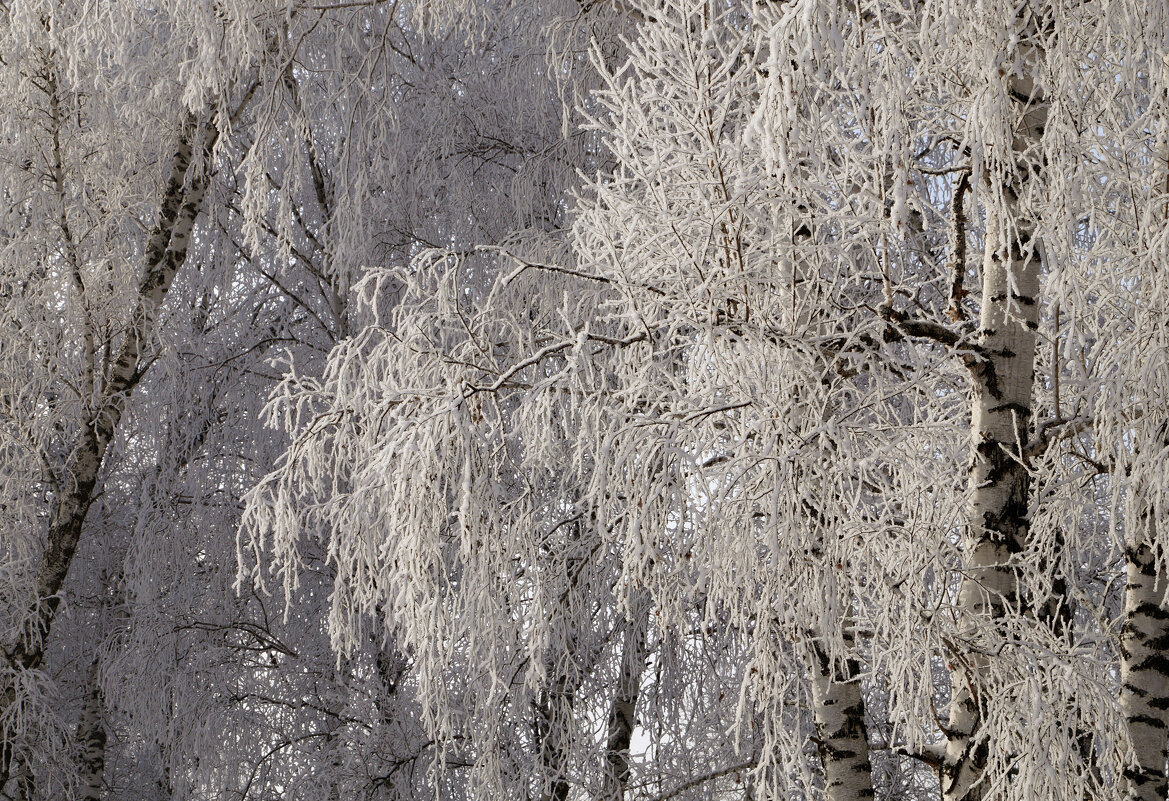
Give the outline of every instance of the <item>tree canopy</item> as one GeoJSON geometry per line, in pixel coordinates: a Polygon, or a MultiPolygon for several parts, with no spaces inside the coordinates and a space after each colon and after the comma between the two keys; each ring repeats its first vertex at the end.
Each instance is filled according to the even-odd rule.
{"type": "Polygon", "coordinates": [[[543,801],[1165,799],[1169,794],[1169,281],[1169,3],[1131,0],[502,0],[166,3],[17,0],[0,6],[0,582],[0,796],[10,799],[539,799],[543,801]]]}

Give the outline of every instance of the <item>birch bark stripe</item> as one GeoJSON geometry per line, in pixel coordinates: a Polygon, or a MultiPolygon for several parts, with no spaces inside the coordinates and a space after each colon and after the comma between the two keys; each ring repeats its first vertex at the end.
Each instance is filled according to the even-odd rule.
{"type": "MultiPolygon", "coordinates": [[[[1044,30],[1036,11],[1023,7],[1017,56],[1021,72],[1007,79],[1005,88],[1018,119],[1013,146],[1016,176],[1000,186],[990,185],[983,267],[982,304],[978,342],[986,358],[972,369],[973,401],[971,427],[972,462],[968,472],[972,492],[967,521],[965,570],[958,598],[964,636],[972,638],[1017,607],[1019,600],[1018,576],[1010,563],[1024,548],[1028,540],[1030,479],[1020,447],[1029,439],[1042,261],[1040,244],[1035,237],[1036,223],[1022,206],[1022,194],[1040,170],[1031,153],[1043,135],[1049,105],[1037,80],[1045,55],[1040,38],[1044,30]]],[[[991,747],[980,730],[984,713],[979,695],[980,676],[990,664],[987,656],[972,651],[955,658],[948,742],[942,770],[942,786],[944,801],[973,801],[987,797],[990,789],[983,783],[991,747]]]]}
{"type": "Polygon", "coordinates": [[[1125,767],[1124,776],[1128,801],[1164,801],[1169,791],[1166,770],[1167,746],[1169,738],[1169,613],[1163,601],[1167,587],[1167,578],[1158,568],[1159,563],[1148,543],[1142,542],[1126,549],[1125,558],[1126,568],[1125,621],[1121,635],[1121,706],[1127,722],[1136,763],[1125,767]]]}
{"type": "MultiPolygon", "coordinates": [[[[823,766],[826,793],[830,801],[861,801],[874,798],[866,727],[864,718],[865,708],[859,676],[861,671],[859,662],[852,658],[833,661],[819,642],[813,641],[809,648],[814,721],[817,734],[817,745],[823,766]]],[[[855,647],[851,618],[845,617],[841,636],[845,650],[852,652],[855,647]]]]}

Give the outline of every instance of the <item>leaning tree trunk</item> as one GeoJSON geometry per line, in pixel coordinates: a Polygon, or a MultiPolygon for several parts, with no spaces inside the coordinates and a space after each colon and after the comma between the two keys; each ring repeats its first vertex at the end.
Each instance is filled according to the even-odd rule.
{"type": "MultiPolygon", "coordinates": [[[[170,177],[163,193],[158,217],[145,248],[146,263],[130,325],[115,359],[108,365],[106,385],[92,419],[84,422],[66,460],[62,494],[54,500],[48,528],[48,540],[35,576],[35,595],[29,606],[26,624],[14,643],[6,644],[9,666],[16,671],[36,670],[43,660],[46,642],[61,600],[60,593],[80,540],[83,524],[92,502],[108,445],[112,442],[127,402],[140,377],[144,355],[141,350],[152,331],[158,311],[186,257],[194,223],[201,210],[209,175],[208,169],[191,170],[197,146],[202,146],[204,156],[210,153],[218,135],[213,125],[203,130],[193,115],[187,114],[172,157],[170,177]]],[[[7,737],[0,744],[0,791],[7,785],[17,755],[7,737]]],[[[18,700],[15,681],[9,678],[0,689],[0,718],[18,700]]]]}
{"type": "MultiPolygon", "coordinates": [[[[973,396],[971,427],[973,453],[968,478],[972,489],[965,544],[965,562],[958,603],[962,635],[974,639],[1019,606],[1019,581],[1013,563],[1028,542],[1030,481],[1023,447],[1029,438],[1042,262],[1035,221],[1023,207],[1023,193],[1040,172],[1040,161],[1034,152],[1047,122],[1048,104],[1037,79],[1045,53],[1040,38],[1047,26],[1025,5],[1018,20],[1020,73],[1008,78],[1005,88],[1018,117],[1013,148],[1015,175],[996,186],[988,180],[987,218],[978,345],[980,359],[971,361],[973,396]]],[[[991,659],[974,651],[956,655],[952,675],[952,694],[947,744],[941,774],[944,801],[977,801],[991,795],[985,779],[992,745],[982,731],[983,713],[980,685],[991,659]]]]}

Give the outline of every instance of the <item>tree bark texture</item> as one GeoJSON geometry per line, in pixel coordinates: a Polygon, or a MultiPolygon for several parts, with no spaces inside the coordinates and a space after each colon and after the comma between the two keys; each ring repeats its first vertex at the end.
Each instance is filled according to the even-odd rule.
{"type": "Polygon", "coordinates": [[[1169,778],[1166,773],[1167,747],[1169,743],[1169,612],[1164,601],[1169,578],[1159,567],[1159,562],[1147,542],[1128,546],[1125,555],[1126,580],[1125,603],[1125,620],[1121,635],[1121,707],[1128,724],[1128,730],[1136,762],[1125,767],[1126,798],[1130,801],[1164,801],[1169,794],[1169,778]]]}
{"type": "MultiPolygon", "coordinates": [[[[841,660],[832,659],[819,640],[815,639],[810,643],[808,660],[811,677],[813,712],[818,748],[824,775],[826,796],[831,801],[868,801],[874,797],[871,760],[865,720],[865,706],[860,679],[861,665],[852,656],[841,660]]],[[[853,653],[855,639],[851,620],[847,615],[842,622],[842,636],[846,653],[853,653]]]]}
{"type": "MultiPolygon", "coordinates": [[[[1024,448],[1029,439],[1039,311],[1039,286],[1042,267],[1041,245],[1036,236],[1036,223],[1021,206],[1026,185],[1038,177],[1040,168],[1033,151],[1042,137],[1049,106],[1037,79],[1044,56],[1041,39],[1046,27],[1037,10],[1023,6],[1019,25],[1019,72],[1007,79],[1005,87],[1017,116],[1016,131],[1012,146],[1016,172],[999,187],[987,182],[989,197],[982,275],[982,302],[977,343],[982,357],[971,364],[973,397],[971,427],[973,456],[968,475],[972,491],[967,520],[964,573],[959,593],[962,635],[973,640],[1019,606],[1020,587],[1014,561],[1027,545],[1030,521],[1028,508],[1031,486],[1024,448]]],[[[980,698],[981,676],[989,666],[990,657],[971,650],[953,658],[952,693],[947,745],[941,773],[944,801],[980,801],[992,791],[984,781],[991,745],[981,731],[984,699],[980,698]]]]}

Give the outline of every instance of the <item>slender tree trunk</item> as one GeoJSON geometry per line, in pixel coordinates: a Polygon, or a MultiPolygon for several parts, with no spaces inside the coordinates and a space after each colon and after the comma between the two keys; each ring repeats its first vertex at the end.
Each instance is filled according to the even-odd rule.
{"type": "Polygon", "coordinates": [[[575,698],[575,689],[567,676],[562,674],[556,677],[541,695],[536,704],[535,735],[545,782],[542,801],[567,801],[571,787],[567,774],[567,751],[564,734],[572,717],[575,698]]]}
{"type": "MultiPolygon", "coordinates": [[[[873,798],[872,770],[865,718],[865,705],[860,681],[861,667],[857,660],[848,655],[843,661],[831,659],[820,638],[811,640],[809,664],[810,669],[814,721],[817,735],[817,745],[823,768],[826,794],[830,801],[867,801],[873,798]]],[[[845,616],[841,634],[846,652],[851,654],[855,644],[851,616],[845,616]]]]}
{"type": "MultiPolygon", "coordinates": [[[[1029,438],[1042,262],[1040,244],[1035,237],[1035,223],[1022,208],[1021,195],[1041,169],[1031,152],[1043,134],[1049,107],[1036,78],[1045,55],[1039,38],[1046,27],[1028,5],[1021,9],[1019,53],[1022,73],[1009,78],[1006,88],[1019,117],[1013,142],[1017,176],[998,187],[990,184],[983,269],[981,321],[978,337],[981,359],[971,365],[973,391],[972,432],[972,461],[969,471],[972,493],[967,522],[965,566],[958,603],[965,635],[973,639],[1019,605],[1019,583],[1012,563],[1028,541],[1030,481],[1023,449],[1029,438]]],[[[942,786],[944,801],[977,801],[988,796],[989,789],[983,780],[992,746],[980,730],[982,722],[981,676],[989,666],[989,657],[971,651],[955,657],[947,748],[942,768],[942,786]]]]}
{"type": "Polygon", "coordinates": [[[82,750],[81,766],[82,771],[78,798],[84,801],[100,801],[104,775],[107,736],[104,723],[104,701],[99,682],[99,661],[95,659],[90,670],[87,693],[78,729],[77,738],[82,750]]]}
{"type": "MultiPolygon", "coordinates": [[[[218,135],[213,126],[202,132],[194,115],[186,116],[172,159],[170,176],[163,193],[158,218],[146,244],[146,263],[130,325],[115,360],[107,366],[105,388],[92,420],[84,422],[66,460],[62,493],[55,498],[48,529],[48,541],[36,573],[35,591],[24,626],[15,643],[5,648],[11,669],[19,671],[36,670],[44,658],[45,644],[61,600],[59,595],[79,542],[83,525],[93,498],[107,447],[113,439],[128,400],[140,377],[143,345],[152,332],[156,315],[187,253],[189,242],[207,188],[208,170],[191,171],[196,145],[201,145],[205,154],[209,154],[218,135]]],[[[0,789],[8,782],[16,755],[9,739],[0,744],[0,789]]],[[[0,694],[0,716],[17,701],[15,683],[8,679],[0,694]]]]}
{"type": "Polygon", "coordinates": [[[623,801],[631,773],[630,756],[630,745],[636,722],[636,709],[642,678],[648,656],[647,644],[650,606],[648,594],[641,591],[633,601],[633,617],[626,622],[620,672],[617,689],[609,711],[603,786],[600,801],[623,801]]]}
{"type": "Polygon", "coordinates": [[[1169,611],[1164,602],[1169,577],[1160,569],[1154,553],[1146,542],[1127,547],[1125,555],[1126,571],[1125,620],[1121,635],[1121,705],[1137,762],[1125,768],[1126,798],[1130,801],[1164,801],[1169,795],[1169,780],[1166,773],[1167,747],[1169,743],[1169,611]]]}

